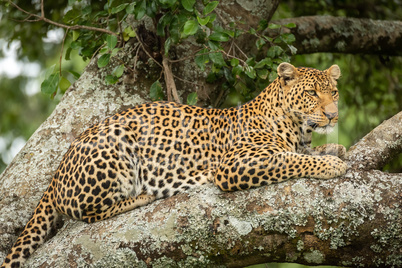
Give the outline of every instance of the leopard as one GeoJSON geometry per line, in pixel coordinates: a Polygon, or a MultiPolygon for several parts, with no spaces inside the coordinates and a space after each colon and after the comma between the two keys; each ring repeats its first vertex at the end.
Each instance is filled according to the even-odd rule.
{"type": "Polygon", "coordinates": [[[346,150],[341,144],[327,144],[311,148],[312,133],[329,134],[338,122],[338,106],[339,96],[337,81],[341,75],[339,65],[334,65],[323,71],[311,68],[295,67],[289,63],[283,62],[277,66],[277,78],[252,100],[242,105],[224,109],[199,107],[164,101],[145,103],[120,112],[88,128],[73,141],[61,161],[47,189],[43,194],[33,214],[14,244],[1,267],[20,267],[46,239],[60,217],[65,216],[88,223],[104,220],[160,199],[169,197],[209,183],[226,192],[250,189],[298,178],[329,179],[346,174],[347,165],[344,161],[346,150]]]}

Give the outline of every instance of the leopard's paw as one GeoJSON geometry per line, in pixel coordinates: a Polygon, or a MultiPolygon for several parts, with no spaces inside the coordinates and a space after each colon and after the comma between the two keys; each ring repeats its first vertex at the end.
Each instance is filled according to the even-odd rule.
{"type": "Polygon", "coordinates": [[[322,165],[320,169],[321,171],[318,175],[317,173],[317,178],[324,179],[329,179],[341,176],[345,174],[347,169],[347,164],[338,157],[331,155],[325,155],[320,157],[322,161],[322,165]]]}
{"type": "Polygon", "coordinates": [[[339,144],[329,143],[331,144],[325,144],[320,146],[314,147],[316,148],[312,149],[320,155],[329,155],[336,156],[341,159],[344,160],[346,156],[346,149],[343,145],[339,144]]]}

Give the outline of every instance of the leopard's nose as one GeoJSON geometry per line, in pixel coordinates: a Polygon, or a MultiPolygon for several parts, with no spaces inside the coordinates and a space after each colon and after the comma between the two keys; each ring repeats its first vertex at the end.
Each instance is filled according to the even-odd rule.
{"type": "Polygon", "coordinates": [[[337,116],[337,113],[323,112],[326,117],[330,120],[331,120],[337,116]]]}

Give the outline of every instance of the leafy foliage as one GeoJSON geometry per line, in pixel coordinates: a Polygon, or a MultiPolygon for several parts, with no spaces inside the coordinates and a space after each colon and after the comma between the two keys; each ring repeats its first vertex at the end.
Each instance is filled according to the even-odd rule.
{"type": "MultiPolygon", "coordinates": [[[[210,69],[209,82],[214,82],[223,79],[222,89],[236,91],[246,100],[250,99],[262,88],[275,78],[276,67],[280,62],[290,60],[289,56],[297,51],[291,44],[294,40],[294,35],[280,31],[284,27],[296,27],[291,24],[282,26],[262,20],[257,29],[250,28],[244,31],[244,22],[234,23],[224,25],[216,20],[217,16],[214,10],[219,6],[219,1],[204,0],[196,6],[196,0],[153,0],[149,1],[141,0],[134,1],[122,0],[110,0],[106,2],[101,1],[93,5],[86,5],[84,1],[70,0],[66,7],[68,11],[62,18],[63,23],[68,27],[83,27],[79,29],[75,28],[66,32],[68,38],[72,40],[67,47],[64,60],[69,60],[71,51],[76,50],[84,61],[93,57],[96,52],[100,54],[97,63],[99,68],[107,67],[112,58],[116,56],[120,46],[131,38],[136,36],[136,32],[124,20],[132,14],[138,21],[146,15],[154,20],[156,32],[162,43],[163,51],[156,51],[168,56],[172,46],[185,41],[190,37],[195,37],[200,50],[194,57],[197,66],[202,70],[210,69]],[[257,37],[256,48],[262,52],[255,56],[248,55],[240,50],[236,45],[236,40],[243,35],[252,35],[257,37]],[[278,29],[278,36],[270,37],[262,34],[267,28],[278,29]],[[236,52],[242,54],[242,59],[235,56],[236,52]],[[108,34],[98,29],[108,29],[108,34]],[[87,27],[97,28],[92,30],[87,27]]],[[[62,72],[55,69],[44,80],[41,88],[43,93],[53,96],[57,93],[58,89],[65,88],[68,80],[62,72]]],[[[106,83],[111,84],[117,83],[124,72],[125,66],[121,64],[105,77],[106,83]]]]}

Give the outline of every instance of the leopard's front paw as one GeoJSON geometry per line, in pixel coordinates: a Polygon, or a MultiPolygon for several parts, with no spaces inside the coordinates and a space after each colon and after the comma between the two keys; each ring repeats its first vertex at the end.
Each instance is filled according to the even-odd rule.
{"type": "Polygon", "coordinates": [[[310,168],[309,173],[309,177],[319,179],[329,179],[344,175],[346,172],[347,168],[347,164],[339,158],[335,156],[329,155],[326,155],[322,156],[313,156],[313,163],[315,163],[315,165],[311,165],[310,168]]]}
{"type": "Polygon", "coordinates": [[[331,155],[326,155],[321,157],[324,162],[322,175],[323,175],[322,179],[328,179],[337,177],[341,176],[345,174],[347,169],[347,164],[338,157],[331,155]]]}
{"type": "Polygon", "coordinates": [[[343,145],[339,144],[329,143],[331,144],[327,144],[315,147],[314,150],[316,152],[320,155],[329,155],[336,156],[343,160],[346,158],[346,149],[343,145]]]}

